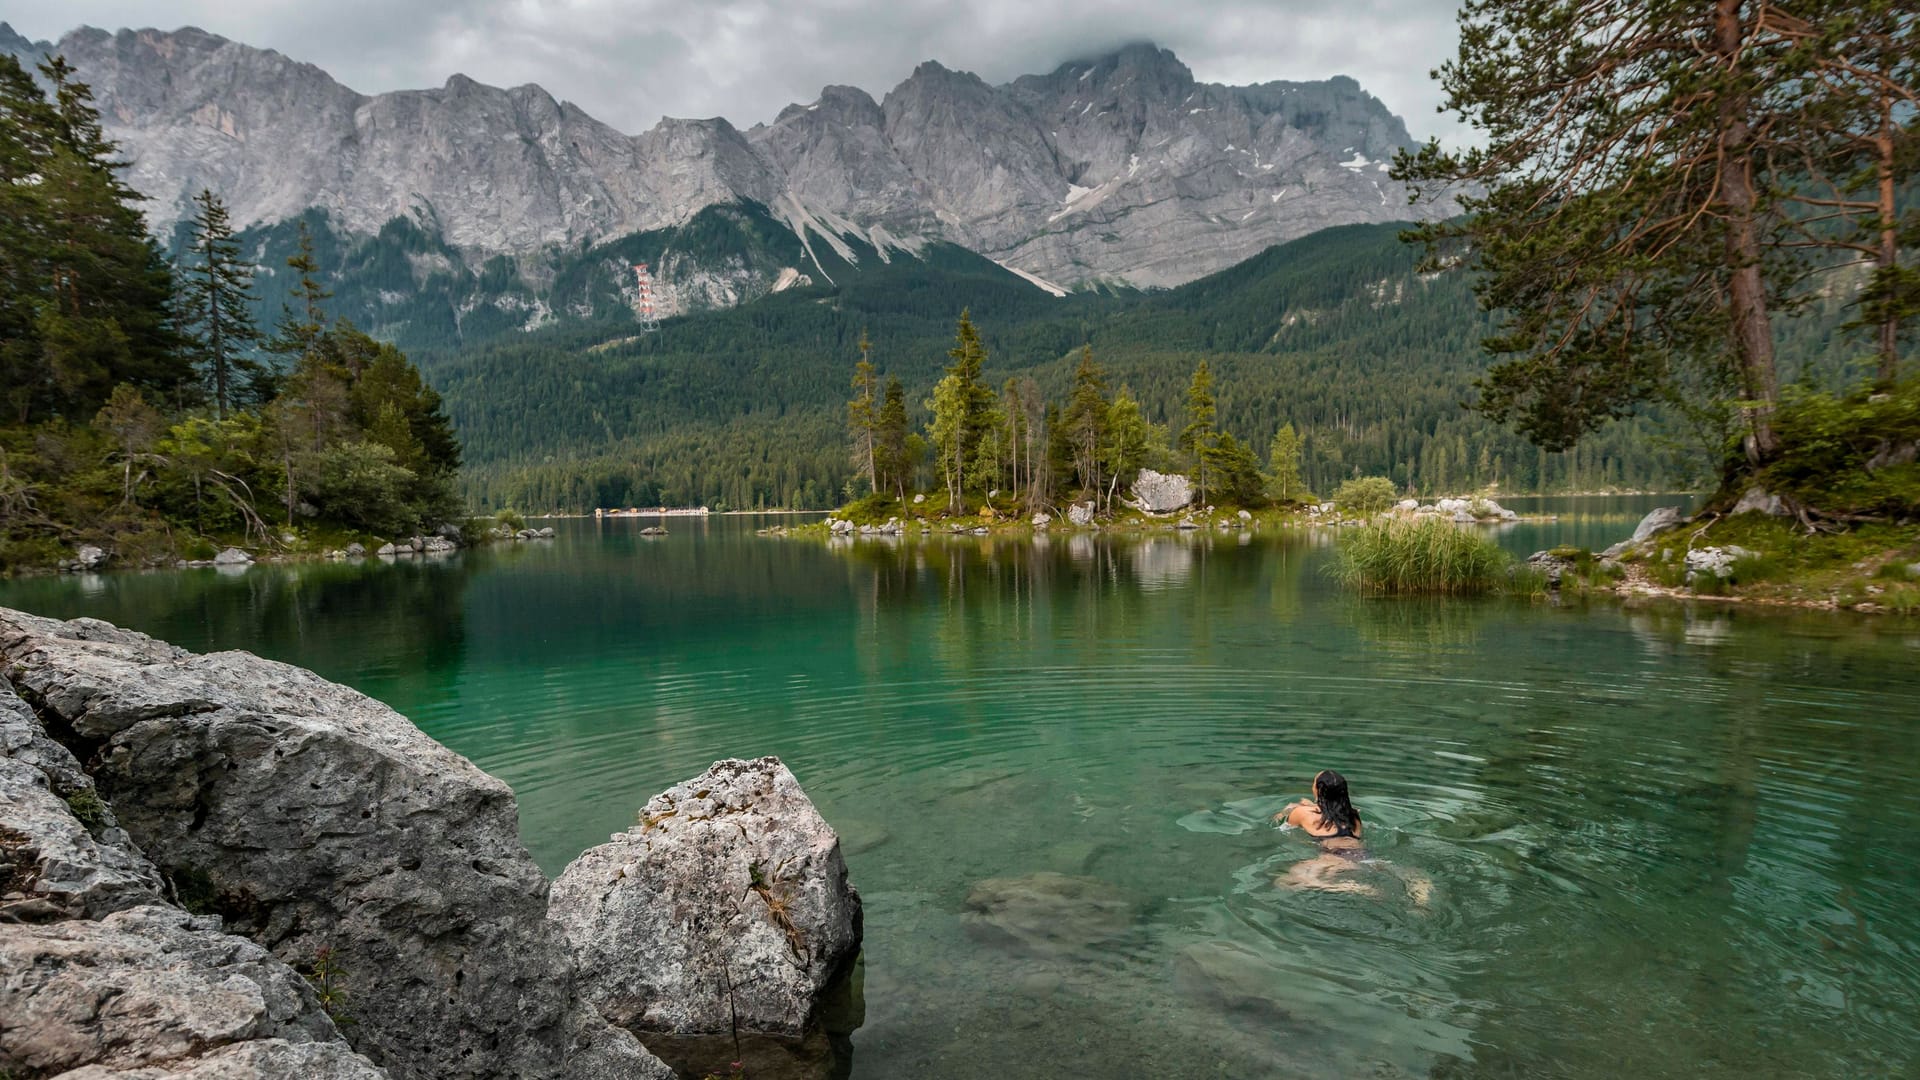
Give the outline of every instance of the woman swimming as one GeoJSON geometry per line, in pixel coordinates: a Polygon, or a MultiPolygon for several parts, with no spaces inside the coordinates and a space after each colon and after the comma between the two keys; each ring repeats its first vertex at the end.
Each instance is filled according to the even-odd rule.
{"type": "MultiPolygon", "coordinates": [[[[1362,843],[1363,824],[1358,810],[1351,803],[1346,779],[1335,770],[1323,770],[1312,779],[1312,800],[1301,800],[1274,814],[1274,821],[1298,828],[1319,844],[1319,854],[1294,864],[1286,874],[1276,879],[1276,885],[1283,888],[1378,895],[1378,890],[1369,884],[1339,878],[1371,861],[1362,843]]],[[[1430,895],[1431,881],[1416,873],[1395,873],[1406,881],[1408,892],[1416,905],[1424,905],[1430,895]]]]}

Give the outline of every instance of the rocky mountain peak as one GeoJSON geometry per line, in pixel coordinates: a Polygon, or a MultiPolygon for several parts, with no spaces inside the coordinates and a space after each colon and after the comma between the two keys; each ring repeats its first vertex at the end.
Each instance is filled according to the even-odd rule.
{"type": "MultiPolygon", "coordinates": [[[[879,100],[860,88],[835,85],[744,133],[723,118],[665,119],[641,134],[625,135],[531,84],[504,91],[456,73],[437,88],[362,96],[316,67],[187,26],[177,31],[76,29],[57,45],[95,89],[109,135],[121,143],[155,229],[166,236],[201,186],[221,192],[241,226],[285,221],[317,207],[343,232],[373,236],[391,219],[424,212],[450,247],[474,256],[535,255],[550,245],[597,241],[681,224],[705,207],[751,199],[772,208],[796,229],[883,230],[904,243],[948,239],[1039,277],[1072,285],[1094,279],[1166,286],[1190,280],[1319,227],[1404,217],[1405,191],[1387,181],[1383,161],[1411,141],[1401,120],[1349,78],[1237,87],[1200,83],[1173,52],[1144,41],[997,86],[929,59],[879,100]]],[[[40,47],[0,24],[0,48],[32,56],[40,47]]]]}

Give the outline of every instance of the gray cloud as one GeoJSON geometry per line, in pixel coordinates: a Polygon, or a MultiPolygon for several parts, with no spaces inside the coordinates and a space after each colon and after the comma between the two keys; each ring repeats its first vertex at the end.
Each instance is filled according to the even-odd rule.
{"type": "Polygon", "coordinates": [[[390,0],[66,0],[10,12],[0,3],[0,17],[31,38],[54,38],[81,23],[111,28],[190,25],[317,64],[350,87],[369,93],[442,84],[454,72],[500,86],[534,82],[625,131],[644,130],[663,116],[725,116],[743,127],[769,119],[786,103],[811,101],[825,83],[851,83],[880,97],[925,58],[999,82],[1134,41],[1150,40],[1173,50],[1204,81],[1237,83],[1350,75],[1402,116],[1416,137],[1462,138],[1467,133],[1452,116],[1435,115],[1441,95],[1427,73],[1452,53],[1456,40],[1451,4],[1432,0],[1122,0],[978,0],[680,0],[444,0],[429,4],[390,0]]]}

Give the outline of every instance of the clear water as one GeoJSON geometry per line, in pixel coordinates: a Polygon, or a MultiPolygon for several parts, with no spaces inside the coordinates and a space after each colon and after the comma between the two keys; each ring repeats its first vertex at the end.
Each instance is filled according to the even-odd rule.
{"type": "MultiPolygon", "coordinates": [[[[95,615],[198,649],[242,647],[302,664],[379,696],[519,791],[525,841],[549,872],[624,825],[649,795],[727,755],[781,754],[841,833],[867,906],[866,1025],[854,1036],[856,1077],[1156,1076],[1914,1075],[1920,1050],[1920,623],[1695,607],[1357,600],[1330,586],[1323,535],[1061,538],[1035,545],[979,539],[825,544],[756,538],[753,519],[671,520],[664,540],[638,538],[639,521],[561,523],[557,542],[470,553],[447,562],[282,567],[0,582],[0,603],[58,616],[95,615]],[[1312,849],[1264,820],[1329,765],[1350,776],[1377,862],[1352,875],[1377,895],[1286,892],[1274,880],[1312,849]],[[1038,897],[981,915],[968,898],[1024,892],[1038,897]],[[1434,883],[1425,907],[1408,896],[1414,874],[1434,883]],[[1063,899],[1043,872],[1081,879],[1063,899]]],[[[1519,505],[1566,515],[1501,534],[1514,551],[1617,539],[1658,499],[1519,505]]]]}

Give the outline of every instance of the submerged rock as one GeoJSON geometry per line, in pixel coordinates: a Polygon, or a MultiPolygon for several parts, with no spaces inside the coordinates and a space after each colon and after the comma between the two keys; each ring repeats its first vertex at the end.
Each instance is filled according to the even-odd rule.
{"type": "Polygon", "coordinates": [[[596,1046],[621,1043],[575,991],[571,962],[558,929],[545,918],[546,882],[520,843],[512,791],[377,701],[301,669],[236,652],[199,655],[89,619],[65,623],[0,609],[0,659],[13,686],[89,761],[94,780],[133,843],[167,876],[184,904],[225,917],[227,928],[264,943],[285,964],[304,967],[325,952],[338,971],[355,1022],[346,1033],[352,1045],[399,1078],[570,1077],[596,1046]]]}
{"type": "Polygon", "coordinates": [[[1165,474],[1149,469],[1142,469],[1131,487],[1136,508],[1152,513],[1167,513],[1186,507],[1193,499],[1192,486],[1188,477],[1178,474],[1165,474]]]}
{"type": "Polygon", "coordinates": [[[827,1002],[852,971],[861,941],[861,909],[834,833],[778,758],[730,759],[648,801],[636,826],[578,857],[553,884],[549,912],[572,946],[584,993],[610,1021],[631,1030],[657,1054],[698,1067],[702,1052],[731,1051],[734,1034],[799,1043],[821,1031],[827,1002]]]}
{"type": "Polygon", "coordinates": [[[987,879],[976,883],[967,897],[962,922],[969,932],[980,939],[1048,958],[1083,956],[1132,935],[1135,927],[1135,905],[1110,884],[1096,879],[1043,871],[1019,877],[987,879]]]}

